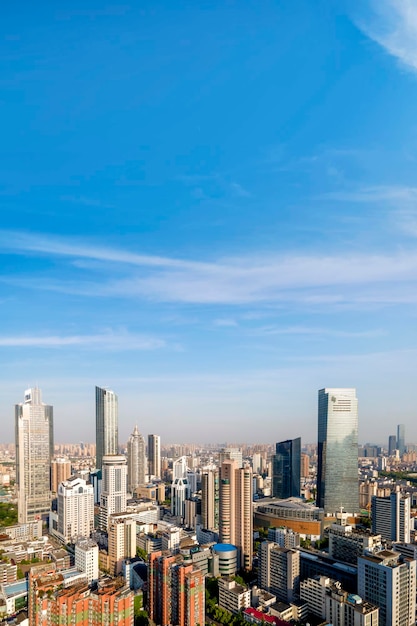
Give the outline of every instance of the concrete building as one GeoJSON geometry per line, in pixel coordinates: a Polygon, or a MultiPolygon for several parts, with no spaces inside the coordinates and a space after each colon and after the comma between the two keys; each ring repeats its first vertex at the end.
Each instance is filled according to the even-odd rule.
{"type": "Polygon", "coordinates": [[[65,457],[57,457],[51,460],[51,491],[56,494],[58,490],[58,485],[62,482],[67,480],[71,475],[71,464],[70,460],[65,457]]]}
{"type": "Polygon", "coordinates": [[[328,530],[329,546],[329,556],[335,560],[356,565],[358,557],[362,555],[365,551],[375,551],[376,548],[382,549],[381,535],[375,535],[368,531],[361,530],[357,530],[350,525],[344,525],[336,523],[331,525],[328,530]]]}
{"type": "Polygon", "coordinates": [[[126,458],[122,455],[105,455],[102,460],[102,486],[100,504],[100,528],[106,532],[110,515],[126,511],[127,495],[126,486],[127,488],[127,467],[126,458]]]}
{"type": "Polygon", "coordinates": [[[329,577],[319,575],[300,581],[300,598],[308,604],[309,612],[324,620],[326,613],[326,589],[334,582],[329,577]]]}
{"type": "Polygon", "coordinates": [[[282,547],[293,549],[300,547],[300,534],[293,531],[292,529],[283,526],[278,528],[274,527],[268,528],[268,535],[267,537],[268,541],[273,542],[282,547]]]}
{"type": "Polygon", "coordinates": [[[15,405],[15,435],[16,457],[16,479],[19,523],[26,523],[40,518],[49,512],[51,500],[50,483],[50,470],[54,447],[53,430],[53,407],[42,402],[41,390],[37,388],[30,388],[25,391],[24,402],[19,404],[15,405]]]}
{"type": "Polygon", "coordinates": [[[219,600],[218,604],[222,608],[234,614],[238,614],[246,608],[250,607],[251,599],[251,594],[250,589],[237,583],[233,578],[225,576],[218,580],[219,600]]]}
{"type": "Polygon", "coordinates": [[[358,558],[358,594],[365,600],[379,607],[379,626],[414,626],[416,617],[416,561],[404,558],[401,554],[387,550],[371,555],[365,555],[358,558]]]}
{"type": "Polygon", "coordinates": [[[80,537],[89,538],[94,528],[94,496],[93,487],[84,480],[77,477],[71,477],[66,481],[59,484],[57,498],[57,513],[58,517],[56,535],[65,543],[74,543],[80,537]]]}
{"type": "Polygon", "coordinates": [[[108,530],[108,550],[110,571],[112,575],[116,576],[122,572],[123,562],[125,559],[129,559],[136,556],[136,522],[133,518],[120,517],[116,514],[109,517],[108,530]]]}
{"type": "Polygon", "coordinates": [[[379,622],[379,608],[371,603],[363,601],[361,597],[356,594],[349,594],[341,588],[340,583],[333,583],[326,588],[325,593],[325,613],[324,620],[334,626],[378,626],[379,622]]]}
{"type": "Polygon", "coordinates": [[[79,539],[75,545],[75,567],[80,571],[85,573],[87,582],[90,583],[99,579],[99,549],[97,543],[90,539],[79,539]]]}
{"type": "Polygon", "coordinates": [[[346,512],[355,513],[359,511],[358,466],[358,403],[355,389],[321,389],[318,393],[318,457],[317,480],[317,505],[325,510],[325,514],[333,514],[343,507],[346,512]]]}
{"type": "Polygon", "coordinates": [[[148,454],[149,474],[150,478],[157,479],[162,479],[161,464],[161,446],[160,435],[150,434],[148,437],[148,454]]]}
{"type": "Polygon", "coordinates": [[[281,547],[274,543],[265,541],[259,545],[258,559],[258,586],[276,595],[277,599],[284,602],[290,603],[299,595],[300,575],[300,555],[299,551],[281,547]]]}
{"type": "Polygon", "coordinates": [[[107,455],[118,455],[118,396],[112,391],[105,388],[95,387],[96,399],[96,466],[98,470],[102,470],[103,461],[103,457],[107,455]]]}
{"type": "Polygon", "coordinates": [[[150,620],[160,626],[195,626],[199,624],[205,624],[205,578],[203,573],[192,564],[186,565],[180,555],[174,556],[168,553],[157,552],[150,555],[148,574],[148,612],[150,620]]]}
{"type": "Polygon", "coordinates": [[[234,544],[238,549],[241,569],[252,570],[253,550],[253,509],[252,505],[253,493],[252,467],[248,466],[239,468],[236,461],[227,458],[222,464],[220,468],[219,513],[219,534],[221,543],[234,544]]]}
{"type": "Polygon", "coordinates": [[[388,497],[381,497],[373,496],[371,501],[372,521],[372,531],[376,534],[380,534],[382,538],[391,541],[406,543],[410,543],[411,519],[411,511],[410,496],[407,494],[402,494],[398,488],[388,497]]]}
{"type": "Polygon", "coordinates": [[[146,482],[147,464],[145,442],[144,438],[140,433],[136,425],[127,443],[127,463],[128,485],[128,491],[130,494],[134,494],[135,490],[146,482]]]}

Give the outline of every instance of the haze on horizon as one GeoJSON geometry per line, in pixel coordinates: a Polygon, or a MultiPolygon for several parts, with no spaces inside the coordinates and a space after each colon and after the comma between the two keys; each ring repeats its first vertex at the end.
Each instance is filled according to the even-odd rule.
{"type": "Polygon", "coordinates": [[[317,390],[324,387],[356,387],[359,404],[359,441],[383,443],[404,422],[408,444],[417,441],[415,392],[417,275],[417,129],[414,103],[417,97],[417,7],[408,0],[366,0],[353,10],[350,3],[302,0],[295,5],[247,2],[128,4],[63,0],[57,7],[44,2],[9,5],[2,18],[0,43],[2,143],[0,147],[1,264],[0,349],[2,369],[0,393],[1,442],[14,440],[14,404],[22,401],[25,388],[38,384],[46,403],[54,405],[56,441],[94,441],[94,385],[109,386],[119,395],[120,442],[126,440],[136,423],[143,434],[159,433],[164,442],[270,442],[300,436],[305,444],[317,439],[317,390]]]}

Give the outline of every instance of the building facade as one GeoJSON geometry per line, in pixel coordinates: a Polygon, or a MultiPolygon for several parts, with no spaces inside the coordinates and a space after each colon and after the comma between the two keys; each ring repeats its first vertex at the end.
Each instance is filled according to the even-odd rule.
{"type": "Polygon", "coordinates": [[[281,547],[271,542],[265,541],[260,544],[258,554],[259,559],[258,566],[258,586],[276,595],[277,599],[283,602],[290,603],[299,595],[300,579],[300,555],[299,551],[281,547]]]}
{"type": "Polygon", "coordinates": [[[358,460],[358,403],[355,389],[321,389],[318,393],[318,458],[317,481],[317,506],[323,508],[326,514],[333,514],[342,508],[349,513],[359,512],[358,460]]]}
{"type": "Polygon", "coordinates": [[[58,487],[57,502],[58,523],[57,530],[59,537],[66,543],[74,543],[78,537],[89,538],[94,528],[94,493],[92,485],[86,483],[86,481],[77,477],[73,477],[65,481],[60,483],[58,487]]]}
{"type": "Polygon", "coordinates": [[[201,524],[204,529],[216,531],[219,526],[219,472],[217,468],[207,469],[202,471],[201,480],[201,524]]]}
{"type": "Polygon", "coordinates": [[[409,494],[402,494],[397,488],[389,497],[383,497],[373,496],[371,501],[372,523],[372,531],[376,534],[380,534],[384,540],[406,543],[409,543],[412,523],[411,514],[411,503],[409,494]]]}
{"type": "Polygon", "coordinates": [[[106,455],[118,455],[118,397],[114,392],[108,389],[102,388],[96,386],[95,390],[96,396],[96,466],[98,470],[102,470],[103,457],[106,455]]]}
{"type": "Polygon", "coordinates": [[[50,480],[50,470],[54,447],[53,430],[53,407],[42,402],[41,390],[37,388],[31,388],[25,391],[24,402],[19,404],[15,405],[15,434],[16,456],[16,478],[18,505],[18,523],[26,523],[40,518],[49,512],[51,503],[50,480]]]}
{"type": "Polygon", "coordinates": [[[126,458],[122,455],[107,455],[103,457],[102,466],[102,486],[100,504],[100,529],[107,531],[109,518],[111,514],[120,513],[126,511],[127,495],[127,467],[126,458]]]}

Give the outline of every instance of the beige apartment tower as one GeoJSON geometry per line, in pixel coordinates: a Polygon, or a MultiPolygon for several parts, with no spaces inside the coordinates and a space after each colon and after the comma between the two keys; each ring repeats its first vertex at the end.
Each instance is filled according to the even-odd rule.
{"type": "Polygon", "coordinates": [[[161,443],[160,436],[155,434],[148,434],[148,457],[149,473],[150,479],[154,478],[161,479],[161,443]]]}

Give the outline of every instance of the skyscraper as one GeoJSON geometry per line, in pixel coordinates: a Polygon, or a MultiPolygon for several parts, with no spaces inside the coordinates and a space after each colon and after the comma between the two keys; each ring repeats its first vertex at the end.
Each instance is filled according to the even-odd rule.
{"type": "Polygon", "coordinates": [[[185,518],[185,500],[190,497],[191,493],[189,482],[187,476],[187,460],[185,456],[183,456],[173,462],[173,480],[171,486],[171,514],[176,517],[185,518]]]}
{"type": "Polygon", "coordinates": [[[126,458],[122,455],[107,455],[103,457],[102,478],[102,487],[100,503],[100,529],[107,531],[109,516],[115,513],[120,513],[126,511],[127,497],[127,467],[126,458]]]}
{"type": "Polygon", "coordinates": [[[388,454],[389,456],[393,456],[395,455],[395,451],[397,448],[397,440],[396,435],[391,435],[389,436],[388,445],[388,454]]]}
{"type": "Polygon", "coordinates": [[[160,435],[150,434],[148,436],[148,455],[149,473],[150,477],[161,479],[161,462],[160,435]]]}
{"type": "Polygon", "coordinates": [[[96,387],[96,466],[98,470],[102,469],[103,455],[114,455],[118,454],[118,397],[112,390],[96,387]]]}
{"type": "Polygon", "coordinates": [[[359,511],[358,467],[358,405],[355,389],[321,389],[318,393],[318,460],[317,483],[317,505],[324,509],[325,513],[334,513],[343,507],[346,512],[353,513],[359,511]]]}
{"type": "Polygon", "coordinates": [[[134,430],[127,443],[128,482],[128,489],[129,493],[133,494],[135,489],[140,485],[145,484],[146,469],[146,462],[145,441],[143,437],[140,433],[137,426],[135,426],[134,430]]]}
{"type": "Polygon", "coordinates": [[[403,424],[398,424],[397,429],[397,447],[399,451],[400,457],[403,455],[406,449],[405,442],[405,425],[403,424]]]}
{"type": "Polygon", "coordinates": [[[51,495],[50,490],[50,467],[53,449],[53,407],[42,403],[41,390],[37,388],[32,388],[25,391],[24,402],[19,404],[15,405],[15,433],[16,455],[16,479],[18,499],[18,523],[25,523],[39,518],[50,510],[51,495]]]}
{"type": "Polygon", "coordinates": [[[276,444],[276,453],[273,457],[272,463],[273,467],[272,486],[274,497],[283,499],[291,497],[300,497],[301,456],[301,437],[296,439],[283,441],[276,444]]]}
{"type": "Polygon", "coordinates": [[[208,469],[203,469],[201,477],[201,524],[204,529],[213,530],[213,531],[218,530],[219,520],[219,472],[217,468],[210,468],[208,469]]]}

